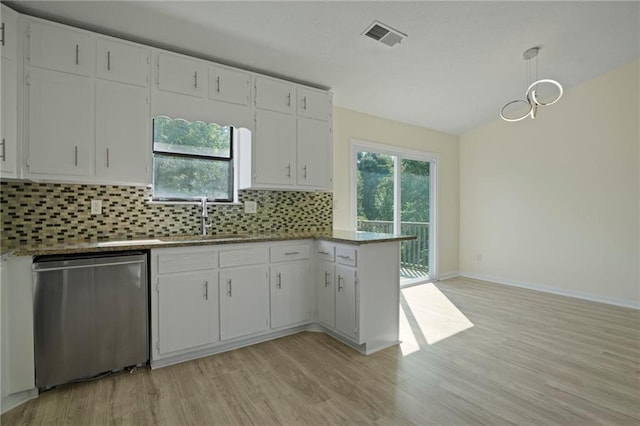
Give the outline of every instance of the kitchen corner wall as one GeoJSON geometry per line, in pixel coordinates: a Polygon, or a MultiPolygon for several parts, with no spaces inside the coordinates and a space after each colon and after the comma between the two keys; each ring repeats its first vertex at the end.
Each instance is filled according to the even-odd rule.
{"type": "MultiPolygon", "coordinates": [[[[6,249],[26,244],[77,241],[91,241],[116,238],[143,238],[185,234],[196,235],[200,232],[200,206],[192,204],[168,204],[150,203],[151,188],[145,187],[17,182],[2,182],[0,194],[0,213],[2,224],[2,246],[6,249]],[[103,215],[91,215],[90,207],[92,199],[102,200],[103,215]]],[[[256,233],[317,233],[330,232],[332,228],[332,193],[326,192],[245,191],[239,193],[240,202],[257,201],[258,214],[245,214],[243,205],[209,205],[209,216],[212,226],[210,234],[256,233]]]]}

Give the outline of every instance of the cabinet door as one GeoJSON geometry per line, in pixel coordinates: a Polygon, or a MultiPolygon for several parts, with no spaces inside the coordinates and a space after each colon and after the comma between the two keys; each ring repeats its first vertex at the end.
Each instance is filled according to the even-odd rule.
{"type": "Polygon", "coordinates": [[[7,59],[3,59],[1,65],[1,117],[1,139],[0,154],[0,169],[2,177],[17,177],[16,171],[17,151],[17,65],[15,61],[7,59]]]}
{"type": "Polygon", "coordinates": [[[332,108],[331,96],[329,93],[310,90],[302,88],[297,88],[297,112],[298,116],[312,118],[325,121],[329,121],[331,116],[332,108]]]}
{"type": "Polygon", "coordinates": [[[310,268],[308,260],[301,262],[292,262],[271,266],[270,283],[271,319],[271,328],[277,328],[288,325],[309,321],[311,317],[311,307],[310,303],[312,299],[309,284],[310,268]]]}
{"type": "Polygon", "coordinates": [[[255,150],[255,174],[254,179],[256,183],[271,185],[291,185],[295,183],[296,163],[296,120],[294,116],[275,112],[258,110],[256,114],[256,130],[254,146],[255,150]]]}
{"type": "Polygon", "coordinates": [[[91,132],[92,127],[93,111],[90,104],[91,90],[89,78],[44,69],[30,68],[29,73],[28,152],[30,173],[46,173],[66,175],[88,175],[91,170],[90,162],[93,158],[93,136],[91,132]]]}
{"type": "Polygon", "coordinates": [[[0,44],[0,49],[2,58],[7,59],[17,60],[17,41],[18,29],[17,31],[18,14],[11,9],[3,5],[0,4],[2,32],[2,41],[0,44]]]}
{"type": "Polygon", "coordinates": [[[142,86],[148,86],[149,80],[150,58],[150,50],[145,48],[125,43],[107,39],[97,39],[97,70],[96,74],[98,78],[110,80],[142,86]]]}
{"type": "Polygon", "coordinates": [[[157,78],[158,88],[162,90],[172,92],[199,97],[205,97],[207,94],[207,64],[203,62],[166,54],[159,54],[158,59],[158,74],[157,78]]]}
{"type": "Polygon", "coordinates": [[[261,109],[292,114],[295,110],[295,87],[291,84],[261,77],[256,77],[256,107],[261,109]]]}
{"type": "Polygon", "coordinates": [[[230,339],[260,332],[268,329],[269,300],[268,295],[268,268],[264,266],[253,267],[222,271],[220,273],[220,332],[222,340],[230,339]]]}
{"type": "Polygon", "coordinates": [[[209,98],[216,100],[243,105],[249,105],[250,99],[250,83],[251,77],[249,73],[234,70],[217,66],[209,65],[209,98]]]}
{"type": "Polygon", "coordinates": [[[148,134],[150,126],[150,114],[147,100],[148,92],[147,88],[102,80],[96,80],[96,175],[106,177],[109,182],[138,183],[145,183],[149,181],[148,166],[151,152],[148,134]]]}
{"type": "Polygon", "coordinates": [[[158,351],[162,354],[196,347],[217,341],[219,332],[218,319],[218,290],[217,273],[213,271],[200,271],[191,273],[171,274],[160,277],[158,289],[158,351]]]}
{"type": "Polygon", "coordinates": [[[29,21],[27,55],[30,65],[87,76],[92,74],[94,61],[94,50],[91,36],[86,33],[51,24],[46,24],[41,22],[29,21]]]}
{"type": "Polygon", "coordinates": [[[328,122],[311,119],[301,118],[297,118],[297,137],[298,141],[297,160],[298,169],[297,174],[297,181],[298,185],[331,189],[331,172],[332,168],[330,126],[328,122]]]}
{"type": "Polygon", "coordinates": [[[335,328],[335,293],[334,270],[334,264],[332,263],[322,261],[318,263],[316,283],[318,306],[318,318],[319,322],[331,328],[335,328]]]}
{"type": "Polygon", "coordinates": [[[356,304],[356,270],[354,269],[339,265],[336,265],[335,270],[336,277],[335,318],[335,327],[337,331],[351,338],[355,338],[357,329],[356,317],[357,313],[356,304]]]}

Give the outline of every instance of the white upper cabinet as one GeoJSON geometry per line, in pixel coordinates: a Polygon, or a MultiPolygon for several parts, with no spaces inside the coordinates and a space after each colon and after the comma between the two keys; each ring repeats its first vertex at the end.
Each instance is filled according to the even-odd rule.
{"type": "Polygon", "coordinates": [[[332,117],[332,105],[331,96],[326,92],[325,92],[298,87],[297,90],[297,112],[298,116],[327,121],[332,117]]]}
{"type": "Polygon", "coordinates": [[[264,77],[256,77],[256,108],[285,113],[295,113],[295,87],[293,84],[264,77]]]}
{"type": "Polygon", "coordinates": [[[97,69],[96,76],[99,78],[146,87],[149,83],[150,57],[150,49],[131,44],[103,38],[98,38],[97,43],[97,69]]]}
{"type": "Polygon", "coordinates": [[[0,46],[2,55],[1,66],[1,85],[0,128],[1,132],[0,151],[0,176],[12,178],[18,177],[17,168],[18,128],[18,107],[17,98],[18,94],[17,53],[17,13],[1,4],[1,19],[2,17],[0,46]]]}
{"type": "Polygon", "coordinates": [[[158,55],[158,66],[157,83],[160,90],[203,98],[207,96],[208,65],[205,62],[169,54],[162,53],[158,55]]]}
{"type": "Polygon", "coordinates": [[[215,100],[249,106],[250,102],[250,86],[251,76],[249,73],[215,65],[209,65],[209,98],[215,100]]]}
{"type": "Polygon", "coordinates": [[[295,117],[277,112],[259,110],[256,114],[256,130],[253,143],[254,149],[255,166],[254,177],[255,182],[268,186],[293,185],[296,180],[296,124],[295,117]]]}
{"type": "Polygon", "coordinates": [[[16,60],[17,58],[17,38],[18,34],[17,25],[18,19],[17,21],[18,14],[11,9],[3,5],[0,5],[1,18],[0,37],[1,35],[0,46],[1,54],[2,58],[16,60]]]}
{"type": "Polygon", "coordinates": [[[147,88],[103,80],[96,80],[96,175],[106,181],[126,183],[150,183],[149,170],[149,161],[151,149],[150,136],[150,130],[151,124],[149,116],[148,92],[147,88]]]}
{"type": "Polygon", "coordinates": [[[27,57],[29,65],[86,76],[93,74],[95,49],[93,43],[92,36],[88,33],[38,21],[29,21],[27,32],[28,39],[27,48],[27,57]]]}
{"type": "Polygon", "coordinates": [[[329,122],[303,118],[298,118],[297,123],[297,139],[298,143],[297,148],[297,184],[302,187],[325,188],[331,188],[332,180],[332,152],[331,127],[329,122]]]}
{"type": "Polygon", "coordinates": [[[91,103],[91,80],[87,77],[83,77],[61,72],[36,68],[30,68],[29,73],[28,96],[28,173],[53,174],[72,176],[88,175],[92,172],[93,152],[93,136],[92,132],[93,110],[91,103]]]}

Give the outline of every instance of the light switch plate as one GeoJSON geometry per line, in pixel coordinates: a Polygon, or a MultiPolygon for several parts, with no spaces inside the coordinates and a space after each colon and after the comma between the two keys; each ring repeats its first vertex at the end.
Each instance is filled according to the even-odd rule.
{"type": "Polygon", "coordinates": [[[91,200],[91,214],[94,215],[98,215],[102,214],[102,200],[91,200]]]}
{"type": "Polygon", "coordinates": [[[253,201],[245,201],[244,204],[245,213],[252,214],[258,213],[257,212],[257,202],[253,201]]]}

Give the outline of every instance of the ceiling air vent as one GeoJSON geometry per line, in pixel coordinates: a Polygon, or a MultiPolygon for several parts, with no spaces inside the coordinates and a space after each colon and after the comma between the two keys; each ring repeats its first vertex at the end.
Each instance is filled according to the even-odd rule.
{"type": "Polygon", "coordinates": [[[366,36],[386,45],[391,47],[401,42],[401,41],[408,36],[388,26],[377,21],[375,21],[362,33],[366,36]]]}

